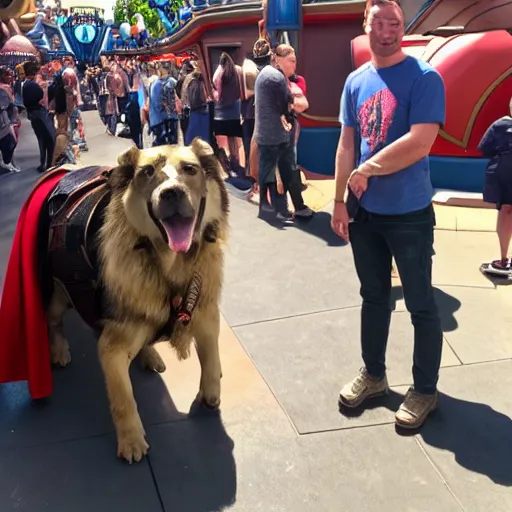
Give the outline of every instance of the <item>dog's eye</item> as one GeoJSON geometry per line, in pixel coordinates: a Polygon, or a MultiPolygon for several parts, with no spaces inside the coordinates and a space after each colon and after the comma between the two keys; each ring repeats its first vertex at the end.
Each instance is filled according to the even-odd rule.
{"type": "Polygon", "coordinates": [[[192,164],[187,163],[183,163],[181,167],[182,171],[186,174],[191,175],[193,175],[197,173],[197,167],[192,164]]]}
{"type": "Polygon", "coordinates": [[[140,171],[144,176],[149,178],[153,176],[155,172],[155,168],[151,165],[146,165],[141,168],[140,171]]]}

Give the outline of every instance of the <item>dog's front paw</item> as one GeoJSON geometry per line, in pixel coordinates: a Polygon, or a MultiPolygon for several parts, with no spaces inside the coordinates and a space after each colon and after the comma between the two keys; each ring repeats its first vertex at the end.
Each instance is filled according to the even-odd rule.
{"type": "Polygon", "coordinates": [[[214,409],[219,409],[221,400],[220,395],[220,384],[217,386],[204,387],[207,389],[200,389],[196,397],[196,401],[203,404],[209,408],[214,409]]]}
{"type": "Polygon", "coordinates": [[[142,367],[144,370],[161,373],[165,372],[166,366],[163,360],[154,347],[145,347],[140,351],[140,355],[139,355],[142,367]]]}
{"type": "Polygon", "coordinates": [[[145,439],[144,432],[134,431],[136,432],[128,432],[125,434],[118,436],[118,445],[117,454],[119,458],[123,458],[131,464],[133,461],[138,462],[146,455],[149,448],[149,446],[145,439]]]}
{"type": "Polygon", "coordinates": [[[58,333],[54,333],[50,342],[50,356],[51,364],[58,366],[63,367],[67,366],[71,361],[71,356],[70,352],[69,345],[66,339],[62,334],[58,333]]]}

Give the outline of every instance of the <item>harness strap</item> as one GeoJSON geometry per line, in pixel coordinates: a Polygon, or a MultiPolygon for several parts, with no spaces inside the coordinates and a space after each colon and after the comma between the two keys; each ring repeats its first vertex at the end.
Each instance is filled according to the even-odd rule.
{"type": "Polygon", "coordinates": [[[177,320],[185,326],[189,324],[191,320],[193,312],[197,305],[201,291],[202,287],[202,279],[199,273],[195,272],[190,283],[185,300],[181,302],[181,306],[177,312],[177,320]]]}

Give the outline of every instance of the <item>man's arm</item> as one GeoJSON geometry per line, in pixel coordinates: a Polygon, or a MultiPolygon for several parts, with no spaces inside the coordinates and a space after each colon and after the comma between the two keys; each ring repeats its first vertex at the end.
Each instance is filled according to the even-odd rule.
{"type": "Polygon", "coordinates": [[[297,95],[297,98],[294,103],[294,110],[299,113],[306,111],[309,107],[309,103],[307,99],[307,88],[305,78],[299,75],[296,78],[295,86],[296,85],[301,94],[297,95]]]}
{"type": "Polygon", "coordinates": [[[336,154],[335,163],[335,202],[344,202],[347,185],[348,180],[355,167],[355,149],[354,145],[355,133],[355,128],[350,126],[342,126],[342,128],[336,154]]]}
{"type": "Polygon", "coordinates": [[[357,124],[356,113],[353,97],[350,88],[350,83],[348,79],[345,84],[340,103],[340,108],[339,121],[342,126],[335,159],[335,202],[344,202],[347,185],[348,180],[355,167],[355,132],[357,124]]]}
{"type": "Polygon", "coordinates": [[[212,79],[213,84],[214,88],[213,95],[214,95],[214,99],[218,101],[220,98],[222,91],[222,84],[223,68],[219,65],[216,70],[212,79]]]}
{"type": "Polygon", "coordinates": [[[309,108],[309,104],[307,98],[298,87],[296,87],[300,92],[295,93],[294,94],[292,90],[293,96],[293,102],[292,106],[294,111],[299,114],[303,112],[309,108]]]}
{"type": "Polygon", "coordinates": [[[360,166],[359,171],[366,176],[387,175],[399,172],[412,165],[428,155],[445,120],[445,88],[441,77],[435,70],[429,70],[417,81],[412,90],[410,120],[411,127],[409,132],[384,148],[360,166]]]}
{"type": "Polygon", "coordinates": [[[440,125],[436,123],[425,123],[413,125],[408,133],[380,151],[375,155],[360,166],[358,171],[369,177],[374,176],[380,176],[393,174],[399,172],[428,156],[439,132],[440,125]]]}

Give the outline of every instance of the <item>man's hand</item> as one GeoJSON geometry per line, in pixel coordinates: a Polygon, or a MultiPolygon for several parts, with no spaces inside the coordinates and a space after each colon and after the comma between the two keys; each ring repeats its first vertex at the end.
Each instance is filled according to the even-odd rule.
{"type": "Polygon", "coordinates": [[[347,242],[349,242],[349,218],[345,202],[335,202],[333,214],[331,220],[331,226],[335,233],[342,238],[347,242]]]}
{"type": "Polygon", "coordinates": [[[360,199],[364,192],[366,192],[368,185],[368,179],[367,175],[363,173],[358,170],[354,170],[350,176],[347,184],[357,198],[360,199]]]}
{"type": "Polygon", "coordinates": [[[309,108],[309,104],[306,97],[302,94],[301,95],[297,95],[293,97],[293,102],[291,105],[292,110],[300,114],[309,108]]]}
{"type": "Polygon", "coordinates": [[[281,115],[281,121],[282,125],[286,132],[290,132],[292,129],[292,125],[289,123],[284,115],[281,115]]]}

